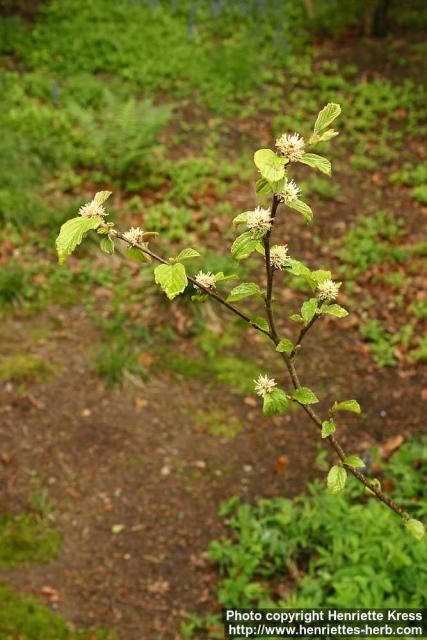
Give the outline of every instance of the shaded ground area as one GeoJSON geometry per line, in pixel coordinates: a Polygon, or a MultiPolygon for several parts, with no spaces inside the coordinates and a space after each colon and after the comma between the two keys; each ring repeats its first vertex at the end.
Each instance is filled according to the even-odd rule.
{"type": "MultiPolygon", "coordinates": [[[[60,594],[57,606],[69,619],[82,626],[95,622],[120,629],[121,637],[130,639],[143,637],[178,638],[179,622],[186,611],[202,610],[211,599],[213,574],[204,568],[203,553],[210,540],[222,531],[216,512],[222,501],[237,494],[251,501],[264,496],[293,495],[304,490],[306,481],[320,473],[314,464],[316,449],[311,427],[300,412],[272,420],[264,419],[250,397],[245,401],[218,385],[209,387],[194,380],[179,379],[175,375],[155,374],[139,387],[128,381],[120,388],[107,386],[91,372],[88,357],[95,334],[82,309],[76,308],[66,314],[67,338],[62,330],[51,332],[37,342],[37,350],[48,362],[61,364],[52,380],[22,392],[9,383],[2,390],[1,450],[6,487],[2,507],[15,510],[18,498],[22,505],[37,482],[48,488],[49,497],[55,501],[55,519],[64,541],[59,559],[47,566],[32,566],[0,573],[14,586],[39,593],[48,585],[60,594]],[[232,417],[241,421],[242,432],[231,439],[208,434],[209,424],[193,420],[198,407],[214,410],[221,405],[228,409],[219,419],[226,427],[232,417]],[[65,347],[69,356],[65,367],[60,354],[65,347]]],[[[406,438],[425,429],[420,394],[426,382],[421,371],[376,370],[359,348],[360,342],[352,329],[336,333],[325,327],[319,341],[307,341],[308,381],[319,393],[328,392],[331,397],[357,397],[364,408],[363,421],[346,422],[341,440],[355,451],[363,453],[369,446],[381,444],[398,434],[406,438]]],[[[13,323],[14,340],[27,345],[33,322],[13,323]]],[[[55,316],[53,308],[41,318],[46,328],[55,316]]]]}

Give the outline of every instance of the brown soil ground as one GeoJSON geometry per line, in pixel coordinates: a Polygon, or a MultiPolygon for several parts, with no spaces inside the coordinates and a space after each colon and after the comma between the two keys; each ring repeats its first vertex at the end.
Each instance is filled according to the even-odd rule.
{"type": "MultiPolygon", "coordinates": [[[[48,488],[49,496],[55,503],[55,519],[64,543],[59,559],[53,563],[0,572],[0,577],[19,589],[39,594],[46,585],[59,592],[58,609],[79,627],[96,624],[117,628],[120,640],[174,640],[179,638],[179,625],[185,612],[204,611],[213,605],[215,570],[207,564],[203,555],[210,541],[224,531],[217,510],[223,501],[237,494],[249,501],[276,495],[292,496],[305,490],[307,481],[321,474],[314,464],[318,440],[302,411],[293,411],[279,419],[263,419],[258,404],[222,386],[185,379],[150,368],[148,381],[136,384],[127,378],[122,387],[110,387],[92,371],[92,348],[100,336],[82,306],[69,309],[51,307],[35,318],[9,320],[2,329],[1,343],[5,350],[14,344],[38,353],[56,366],[52,379],[20,388],[11,384],[0,385],[0,456],[3,479],[1,510],[25,508],[29,490],[36,481],[48,488]],[[187,406],[211,408],[226,407],[243,422],[244,430],[230,440],[210,435],[205,428],[196,428],[187,406]],[[112,533],[114,525],[121,525],[119,533],[112,533]]],[[[342,443],[357,454],[400,433],[405,439],[425,430],[426,368],[402,362],[396,369],[377,369],[353,321],[324,321],[306,341],[303,358],[304,383],[313,387],[324,399],[320,408],[324,410],[333,398],[358,398],[364,414],[341,422],[342,443]]],[[[320,237],[341,236],[360,212],[360,204],[373,186],[366,183],[364,193],[352,185],[348,170],[338,168],[338,177],[345,186],[337,203],[312,202],[318,218],[314,231],[320,237]]],[[[314,264],[328,251],[310,244],[311,231],[304,231],[296,220],[300,241],[294,248],[303,261],[314,264]]],[[[414,204],[404,192],[383,206],[406,216],[409,232],[416,232],[414,204]]],[[[246,350],[264,352],[264,342],[248,331],[246,350]]],[[[377,303],[383,310],[391,304],[387,291],[377,291],[377,303]]],[[[191,338],[182,337],[181,351],[192,352],[191,338]]],[[[160,301],[156,313],[166,321],[168,308],[160,301]]],[[[299,299],[299,294],[290,291],[285,302],[299,299]]],[[[251,196],[239,194],[237,208],[251,196]]],[[[384,198],[389,197],[383,182],[384,198]]]]}

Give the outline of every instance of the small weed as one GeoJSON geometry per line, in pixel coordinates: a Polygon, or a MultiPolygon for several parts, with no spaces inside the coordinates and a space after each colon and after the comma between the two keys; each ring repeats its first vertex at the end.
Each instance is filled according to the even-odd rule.
{"type": "Polygon", "coordinates": [[[327,200],[336,200],[340,192],[340,188],[339,184],[315,176],[307,180],[299,183],[303,196],[309,198],[313,194],[317,195],[321,198],[327,200]]]}
{"type": "Polygon", "coordinates": [[[427,185],[423,184],[425,185],[420,185],[415,187],[411,190],[411,194],[414,199],[422,205],[427,206],[427,185]]]}
{"type": "Polygon", "coordinates": [[[409,354],[410,359],[416,362],[427,362],[427,336],[421,336],[416,341],[418,348],[411,350],[409,354]]]}
{"type": "Polygon", "coordinates": [[[13,265],[3,267],[0,271],[0,304],[5,303],[18,302],[20,299],[25,286],[25,272],[21,267],[13,265]]]}
{"type": "Polygon", "coordinates": [[[356,224],[344,237],[342,241],[342,247],[338,250],[337,254],[343,264],[341,271],[348,277],[353,278],[369,269],[373,265],[386,263],[392,261],[400,261],[406,258],[409,250],[393,244],[402,234],[404,229],[404,223],[402,219],[396,218],[389,213],[380,210],[374,216],[363,216],[359,218],[356,224]]]}
{"type": "Polygon", "coordinates": [[[363,155],[357,155],[355,154],[350,157],[350,166],[354,169],[360,171],[373,171],[377,169],[379,165],[379,163],[373,159],[367,156],[363,155]]]}
{"type": "Polygon", "coordinates": [[[110,384],[122,383],[124,371],[134,369],[137,361],[137,354],[131,351],[130,347],[113,345],[105,345],[99,350],[94,363],[94,368],[97,374],[107,379],[110,384]]]}
{"type": "Polygon", "coordinates": [[[195,218],[192,210],[184,206],[177,206],[174,204],[166,201],[161,203],[154,205],[148,209],[145,225],[148,230],[156,229],[164,233],[170,241],[182,240],[187,237],[188,233],[197,229],[200,231],[207,230],[207,226],[199,223],[195,218]]]}
{"type": "Polygon", "coordinates": [[[404,273],[399,271],[397,272],[390,272],[386,274],[384,278],[386,282],[396,289],[399,290],[410,284],[411,279],[404,273]]]}
{"type": "Polygon", "coordinates": [[[49,499],[47,491],[44,489],[40,489],[33,492],[30,498],[31,505],[37,516],[43,520],[45,520],[54,512],[55,506],[54,502],[49,499]]]}
{"type": "Polygon", "coordinates": [[[413,337],[413,327],[408,324],[403,325],[400,330],[394,333],[387,331],[378,319],[373,319],[368,321],[362,326],[360,330],[362,334],[370,343],[370,349],[374,355],[375,362],[381,367],[396,365],[395,350],[400,345],[408,349],[413,337]]]}
{"type": "Polygon", "coordinates": [[[425,300],[418,300],[412,303],[409,308],[410,310],[417,319],[423,320],[427,319],[427,299],[423,299],[425,300]]]}
{"type": "Polygon", "coordinates": [[[401,184],[412,187],[424,185],[427,183],[427,163],[418,163],[416,164],[405,162],[401,170],[393,172],[390,176],[390,180],[391,184],[401,184]]]}

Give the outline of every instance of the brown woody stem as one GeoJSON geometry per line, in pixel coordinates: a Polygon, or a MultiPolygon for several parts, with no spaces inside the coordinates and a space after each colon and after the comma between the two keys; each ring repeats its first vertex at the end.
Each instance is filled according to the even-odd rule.
{"type": "MultiPolygon", "coordinates": [[[[273,309],[273,279],[274,271],[270,263],[270,239],[276,213],[280,202],[276,195],[273,199],[271,210],[272,226],[263,239],[267,281],[267,289],[265,299],[265,305],[269,327],[268,331],[260,327],[248,316],[239,309],[225,300],[222,296],[215,291],[198,283],[194,277],[187,276],[189,281],[236,315],[245,321],[258,331],[269,337],[276,346],[280,341],[277,332],[273,309]]],[[[371,491],[377,498],[403,518],[409,518],[408,514],[404,510],[385,494],[360,471],[348,465],[344,464],[347,470],[371,491]]],[[[125,242],[132,247],[136,247],[148,256],[162,264],[171,264],[166,260],[142,244],[130,242],[124,235],[119,232],[110,230],[111,234],[125,242]]],[[[294,389],[302,388],[293,361],[295,349],[290,354],[280,353],[290,376],[294,389]]],[[[330,435],[326,438],[343,463],[346,456],[344,451],[334,435],[330,435]]],[[[322,421],[310,406],[300,404],[303,409],[311,419],[318,429],[322,430],[322,421]]],[[[300,332],[296,346],[301,344],[303,338],[314,323],[315,319],[300,332]]]]}

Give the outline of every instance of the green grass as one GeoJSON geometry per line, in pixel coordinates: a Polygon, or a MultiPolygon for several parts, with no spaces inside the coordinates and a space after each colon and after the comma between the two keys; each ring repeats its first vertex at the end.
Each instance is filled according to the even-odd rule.
{"type": "Polygon", "coordinates": [[[46,563],[56,558],[60,548],[60,536],[56,529],[51,526],[47,519],[25,514],[5,515],[0,518],[0,568],[7,568],[14,567],[21,563],[38,562],[46,563]]]}
{"type": "Polygon", "coordinates": [[[259,368],[255,362],[241,356],[237,357],[233,355],[220,355],[206,356],[199,359],[192,359],[169,350],[164,350],[156,366],[162,369],[178,374],[186,378],[202,380],[207,383],[218,382],[232,389],[241,393],[249,393],[253,391],[253,380],[259,373],[259,368]]]}
{"type": "Polygon", "coordinates": [[[215,409],[211,410],[197,410],[193,418],[197,430],[205,430],[212,436],[229,440],[234,439],[237,435],[243,431],[243,425],[239,419],[235,416],[223,409],[215,409]]]}
{"type": "Polygon", "coordinates": [[[33,381],[41,382],[47,379],[52,375],[54,368],[43,358],[35,354],[17,354],[3,357],[0,363],[0,381],[12,381],[18,383],[23,383],[33,381]]]}
{"type": "Polygon", "coordinates": [[[33,595],[20,595],[0,582],[0,637],[4,640],[114,640],[118,637],[114,633],[101,630],[80,631],[75,629],[59,615],[53,612],[33,595]]]}

